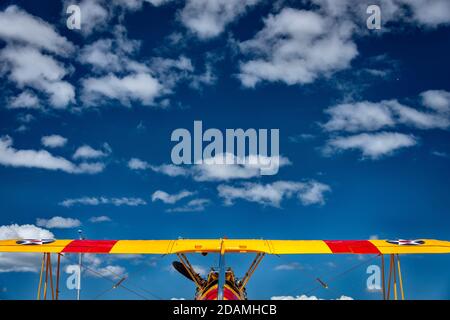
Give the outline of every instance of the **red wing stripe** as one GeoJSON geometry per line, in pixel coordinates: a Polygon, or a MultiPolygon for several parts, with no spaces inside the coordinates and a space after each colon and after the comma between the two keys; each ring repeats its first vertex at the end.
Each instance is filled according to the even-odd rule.
{"type": "Polygon", "coordinates": [[[328,246],[333,253],[342,253],[365,254],[381,254],[377,247],[373,245],[370,241],[366,240],[323,240],[328,246]]]}
{"type": "Polygon", "coordinates": [[[113,246],[116,244],[117,240],[73,240],[61,251],[64,253],[109,253],[113,246]]]}

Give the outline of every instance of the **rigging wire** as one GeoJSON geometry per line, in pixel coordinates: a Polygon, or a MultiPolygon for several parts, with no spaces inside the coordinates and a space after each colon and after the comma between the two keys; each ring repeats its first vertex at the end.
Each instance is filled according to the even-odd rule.
{"type": "MultiPolygon", "coordinates": [[[[320,278],[311,274],[310,274],[303,269],[298,271],[302,272],[306,275],[311,278],[311,280],[315,283],[319,283],[303,294],[307,295],[311,295],[310,294],[318,289],[323,288],[338,293],[333,289],[331,288],[330,284],[346,274],[370,262],[376,258],[380,255],[376,255],[372,257],[372,258],[364,260],[364,261],[357,264],[332,277],[328,279],[323,280],[323,278],[320,278]]],[[[291,294],[294,292],[299,291],[299,288],[297,288],[292,290],[287,294],[291,294]]],[[[280,258],[284,260],[284,258],[280,257],[280,258]]]]}
{"type": "MultiPolygon", "coordinates": [[[[114,283],[112,284],[116,285],[116,281],[113,280],[101,273],[83,264],[82,267],[83,268],[87,271],[89,271],[108,281],[114,283]]],[[[145,300],[150,300],[145,296],[135,290],[129,288],[121,283],[120,283],[119,287],[123,288],[124,290],[128,291],[145,300]]],[[[70,263],[72,263],[71,259],[66,255],[62,255],[62,257],[68,261],[70,263]]],[[[159,300],[163,299],[152,293],[148,292],[146,292],[159,300]]],[[[110,270],[108,270],[108,272],[120,278],[122,276],[117,274],[110,270]]],[[[103,292],[102,294],[106,293],[107,292],[103,292]]],[[[110,288],[109,291],[111,290],[110,288]]]]}
{"type": "MultiPolygon", "coordinates": [[[[335,281],[345,275],[353,271],[379,257],[379,255],[375,255],[369,259],[367,259],[353,266],[334,276],[328,279],[327,283],[329,284],[330,283],[335,281]]],[[[320,288],[322,286],[316,286],[305,293],[306,295],[310,294],[314,291],[320,288]]]]}

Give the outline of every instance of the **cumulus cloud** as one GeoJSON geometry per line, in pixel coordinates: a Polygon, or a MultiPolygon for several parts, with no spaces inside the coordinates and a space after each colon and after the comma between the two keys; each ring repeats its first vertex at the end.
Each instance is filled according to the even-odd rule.
{"type": "MultiPolygon", "coordinates": [[[[161,190],[158,190],[152,194],[152,201],[161,201],[167,204],[173,204],[177,203],[183,199],[190,197],[197,193],[192,191],[183,190],[175,194],[169,194],[161,190]]],[[[205,210],[206,206],[210,204],[210,200],[203,198],[196,198],[189,201],[183,205],[176,207],[167,209],[166,212],[196,212],[205,210]]]]}
{"type": "MultiPolygon", "coordinates": [[[[106,264],[108,263],[107,259],[102,258],[98,255],[92,254],[88,254],[83,256],[83,267],[87,276],[96,277],[109,278],[113,280],[118,280],[128,276],[126,269],[123,267],[118,265],[106,264]]],[[[68,272],[69,268],[76,266],[76,267],[79,265],[66,265],[66,272],[68,272]]]]}
{"type": "Polygon", "coordinates": [[[106,143],[104,146],[106,150],[106,151],[99,150],[95,149],[88,145],[85,145],[78,147],[73,156],[74,159],[92,159],[99,158],[107,156],[110,150],[108,145],[106,143]]]}
{"type": "Polygon", "coordinates": [[[7,135],[0,138],[0,165],[16,167],[37,168],[49,170],[60,170],[69,173],[82,174],[80,173],[94,174],[103,171],[104,165],[100,163],[81,163],[77,165],[62,157],[52,155],[52,154],[45,150],[19,150],[12,147],[13,139],[7,135]]]}
{"type": "Polygon", "coordinates": [[[323,149],[325,156],[337,151],[354,149],[361,151],[364,157],[375,159],[392,154],[395,150],[416,145],[418,140],[415,135],[395,132],[380,132],[379,130],[390,128],[394,129],[401,127],[405,130],[429,130],[433,129],[448,130],[450,126],[450,114],[449,110],[450,102],[450,93],[440,90],[431,90],[420,93],[420,100],[423,104],[422,108],[406,106],[395,99],[376,102],[367,101],[339,104],[328,108],[324,112],[329,116],[329,120],[321,125],[325,131],[334,133],[323,149]],[[336,136],[336,132],[362,133],[349,136],[336,136]]]}
{"type": "Polygon", "coordinates": [[[110,217],[106,216],[92,216],[94,217],[89,218],[89,222],[93,223],[97,223],[108,222],[112,221],[110,217]]]}
{"type": "Polygon", "coordinates": [[[265,169],[272,168],[276,164],[280,167],[291,165],[290,160],[283,156],[257,156],[253,155],[241,158],[229,153],[218,154],[211,158],[204,159],[202,163],[198,163],[194,165],[184,166],[170,164],[166,164],[155,166],[149,164],[141,160],[134,158],[128,162],[128,168],[135,170],[141,170],[149,168],[155,172],[161,173],[172,177],[179,176],[187,176],[191,177],[196,181],[223,181],[239,179],[249,179],[255,177],[261,176],[261,171],[265,169]]]}
{"type": "Polygon", "coordinates": [[[94,72],[98,73],[111,72],[147,72],[151,69],[144,63],[139,62],[132,58],[139,52],[141,41],[128,39],[126,29],[122,26],[118,26],[113,29],[113,37],[111,38],[101,39],[83,47],[78,58],[81,63],[91,66],[94,72]]]}
{"type": "Polygon", "coordinates": [[[51,229],[55,228],[56,229],[66,229],[80,227],[81,223],[78,219],[70,218],[66,218],[58,216],[56,216],[49,219],[38,218],[36,221],[37,226],[46,228],[51,229]]]}
{"type": "Polygon", "coordinates": [[[193,199],[187,202],[186,204],[179,207],[172,208],[167,210],[169,212],[193,212],[204,211],[207,205],[208,205],[212,202],[208,199],[202,198],[196,198],[198,199],[193,199]]]}
{"type": "Polygon", "coordinates": [[[231,205],[238,199],[254,202],[275,207],[280,207],[283,200],[296,196],[304,206],[315,204],[321,205],[325,203],[325,193],[330,192],[331,188],[327,185],[313,180],[305,182],[279,181],[267,184],[253,183],[243,183],[237,186],[225,185],[219,185],[217,188],[219,196],[224,199],[225,205],[231,205]]]}
{"type": "Polygon", "coordinates": [[[296,262],[292,262],[292,263],[278,265],[273,269],[276,271],[286,271],[299,270],[303,270],[304,268],[300,263],[296,262]]]}
{"type": "Polygon", "coordinates": [[[142,9],[143,3],[146,2],[151,4],[156,7],[163,5],[174,0],[65,0],[64,3],[62,15],[67,18],[66,10],[68,6],[75,4],[80,7],[82,18],[81,30],[74,30],[81,32],[82,35],[87,37],[95,32],[104,31],[107,27],[111,25],[110,22],[115,16],[120,15],[129,11],[133,12],[142,9]]]}
{"type": "Polygon", "coordinates": [[[425,106],[434,110],[438,112],[441,112],[445,113],[450,112],[450,92],[443,90],[429,90],[421,93],[422,102],[425,106]]]}
{"type": "Polygon", "coordinates": [[[349,132],[368,131],[375,131],[384,128],[393,127],[397,125],[404,125],[419,129],[447,129],[450,125],[450,116],[444,113],[430,112],[425,112],[402,104],[395,100],[388,100],[375,103],[366,101],[353,103],[340,104],[326,109],[325,113],[330,116],[330,120],[321,126],[327,131],[345,131],[349,132]]]}
{"type": "Polygon", "coordinates": [[[117,100],[126,106],[130,106],[132,102],[136,101],[144,105],[151,105],[154,103],[154,99],[161,94],[163,88],[159,81],[149,74],[147,73],[135,73],[123,77],[119,77],[113,74],[100,77],[90,77],[82,80],[83,100],[87,105],[93,105],[105,99],[117,100]]]}
{"type": "Polygon", "coordinates": [[[180,19],[184,26],[201,39],[206,39],[215,37],[221,34],[227,25],[242,15],[251,7],[258,3],[260,0],[187,0],[186,4],[180,13],[180,19]]]}
{"type": "Polygon", "coordinates": [[[182,176],[187,176],[190,174],[187,168],[171,164],[153,165],[147,162],[137,158],[131,158],[127,165],[129,169],[134,170],[145,170],[150,169],[155,172],[164,174],[171,177],[182,176]]]}
{"type": "MultiPolygon", "coordinates": [[[[30,46],[23,46],[9,45],[0,52],[0,57],[10,80],[17,84],[19,88],[32,88],[45,93],[48,97],[49,104],[55,108],[66,108],[68,104],[74,102],[75,96],[75,91],[73,86],[68,82],[63,79],[68,73],[63,64],[54,59],[52,56],[42,53],[37,49],[30,46]]],[[[27,101],[27,105],[37,105],[30,96],[26,97],[22,96],[22,100],[16,103],[27,101]]]]}
{"type": "Polygon", "coordinates": [[[65,138],[59,135],[53,134],[54,135],[44,136],[41,139],[42,146],[43,145],[50,148],[55,148],[64,146],[67,142],[67,138],[65,138]]]}
{"type": "Polygon", "coordinates": [[[71,52],[75,49],[74,45],[64,37],[60,36],[51,25],[41,19],[31,15],[25,11],[14,5],[12,5],[7,7],[4,11],[0,11],[0,38],[9,42],[16,42],[30,45],[53,53],[65,55],[71,52]]]}
{"type": "MultiPolygon", "coordinates": [[[[387,23],[394,22],[399,22],[433,28],[450,23],[450,5],[448,1],[444,0],[436,0],[432,1],[422,0],[380,0],[376,2],[382,9],[382,18],[383,28],[394,28],[387,23]]],[[[342,0],[338,1],[328,0],[312,0],[315,4],[319,5],[323,13],[341,19],[356,20],[365,26],[366,13],[367,3],[356,0],[342,0]]]]}
{"type": "Polygon", "coordinates": [[[134,170],[145,170],[149,168],[150,166],[148,163],[144,161],[137,158],[132,158],[128,161],[128,163],[127,165],[129,169],[134,170]]]}
{"type": "Polygon", "coordinates": [[[375,159],[381,158],[381,157],[392,154],[393,152],[403,148],[411,147],[417,144],[417,140],[414,136],[401,133],[391,132],[380,132],[371,134],[365,133],[350,136],[340,137],[336,137],[329,140],[328,141],[324,149],[324,154],[330,154],[334,152],[345,150],[357,150],[361,152],[364,157],[375,159]]]}
{"type": "Polygon", "coordinates": [[[13,109],[25,108],[26,109],[38,109],[40,108],[39,99],[35,94],[29,91],[25,91],[14,97],[12,97],[7,107],[13,109]]]}
{"type": "Polygon", "coordinates": [[[375,103],[364,101],[363,102],[349,103],[337,105],[329,108],[324,111],[331,119],[322,126],[326,131],[346,131],[353,132],[366,130],[368,131],[377,130],[381,128],[394,126],[395,122],[393,118],[391,110],[387,104],[388,102],[383,101],[379,103],[375,103]]]}
{"type": "Polygon", "coordinates": [[[182,176],[188,176],[190,173],[188,169],[183,167],[171,164],[164,164],[156,166],[150,165],[149,168],[153,171],[159,173],[161,173],[171,177],[182,176]]]}
{"type": "Polygon", "coordinates": [[[4,75],[20,89],[24,90],[20,95],[11,99],[10,108],[41,108],[37,95],[28,90],[32,89],[43,94],[48,100],[48,104],[54,108],[65,108],[75,101],[75,89],[65,78],[69,72],[63,63],[59,62],[56,57],[60,56],[64,57],[68,56],[75,50],[75,46],[64,37],[59,35],[53,26],[39,18],[32,15],[12,4],[0,13],[0,38],[6,42],[6,46],[0,51],[0,66],[4,75]]]}
{"type": "Polygon", "coordinates": [[[356,46],[351,39],[353,24],[345,20],[339,22],[312,11],[298,10],[291,8],[285,8],[276,14],[270,14],[264,21],[264,28],[256,34],[254,38],[240,43],[240,49],[248,59],[241,62],[239,78],[244,86],[253,87],[259,82],[263,81],[278,82],[283,82],[290,85],[311,83],[321,76],[326,76],[349,67],[351,60],[358,54],[356,46]]]}
{"type": "Polygon", "coordinates": [[[159,57],[152,58],[150,64],[150,68],[155,76],[162,84],[166,93],[171,93],[176,85],[182,82],[184,83],[188,83],[191,88],[199,88],[203,85],[210,85],[215,83],[217,79],[213,72],[210,60],[214,60],[207,53],[206,58],[208,62],[205,64],[204,73],[198,73],[191,60],[184,55],[180,56],[176,59],[159,57]]]}
{"type": "Polygon", "coordinates": [[[159,200],[160,201],[167,204],[173,204],[181,200],[194,194],[196,194],[194,192],[183,190],[177,193],[173,194],[168,194],[167,192],[160,190],[156,190],[152,195],[152,201],[154,202],[159,200]]]}
{"type": "Polygon", "coordinates": [[[147,205],[146,201],[140,198],[132,198],[124,197],[118,198],[96,197],[83,197],[79,198],[66,199],[58,204],[62,206],[67,207],[71,207],[75,205],[85,205],[94,206],[103,205],[126,206],[136,206],[147,205]]]}
{"type": "Polygon", "coordinates": [[[450,22],[450,3],[445,0],[425,1],[427,0],[401,0],[399,4],[404,4],[408,5],[411,10],[413,14],[413,19],[420,24],[431,27],[436,27],[440,25],[448,25],[450,22]]]}
{"type": "MultiPolygon", "coordinates": [[[[42,254],[14,253],[0,253],[0,273],[9,272],[38,272],[42,258],[42,254]]],[[[13,224],[11,225],[6,225],[0,226],[0,240],[13,239],[53,239],[54,237],[53,233],[45,229],[30,224],[24,225],[13,224]]]]}
{"type": "Polygon", "coordinates": [[[80,0],[82,1],[65,0],[63,8],[63,16],[67,17],[66,11],[68,6],[75,4],[80,7],[81,15],[81,19],[82,26],[80,30],[82,34],[87,36],[91,34],[95,31],[100,30],[105,27],[110,19],[110,14],[107,8],[102,0],[80,0]]]}

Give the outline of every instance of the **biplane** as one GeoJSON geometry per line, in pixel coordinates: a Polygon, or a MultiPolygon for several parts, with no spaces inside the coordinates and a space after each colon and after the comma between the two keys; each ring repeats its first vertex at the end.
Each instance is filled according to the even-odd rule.
{"type": "Polygon", "coordinates": [[[390,299],[393,294],[393,299],[405,299],[399,255],[408,254],[450,254],[450,242],[430,239],[401,240],[264,240],[230,239],[211,239],[145,240],[83,240],[26,239],[0,240],[0,252],[31,253],[43,253],[38,292],[38,299],[40,298],[43,275],[45,274],[44,291],[48,286],[48,280],[50,279],[52,298],[58,299],[60,267],[60,259],[63,254],[137,254],[176,255],[179,260],[173,263],[175,269],[195,284],[196,288],[195,299],[200,300],[242,300],[247,299],[246,286],[261,262],[265,255],[341,254],[376,255],[381,256],[383,299],[390,299]],[[203,277],[195,271],[187,257],[188,253],[206,255],[212,253],[219,255],[219,265],[217,269],[212,268],[207,276],[203,277]],[[255,258],[242,278],[237,278],[232,269],[226,267],[225,258],[227,253],[254,254],[255,258]],[[52,254],[57,256],[56,277],[56,291],[54,296],[52,265],[52,254]],[[390,257],[387,280],[385,276],[385,255],[390,257]]]}

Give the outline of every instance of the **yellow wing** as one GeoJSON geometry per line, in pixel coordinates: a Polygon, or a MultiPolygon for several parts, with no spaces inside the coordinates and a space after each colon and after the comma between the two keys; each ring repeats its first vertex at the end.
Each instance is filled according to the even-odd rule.
{"type": "Polygon", "coordinates": [[[18,240],[0,240],[0,252],[71,253],[136,254],[165,254],[219,252],[238,253],[249,253],[256,252],[279,255],[284,254],[437,254],[450,253],[450,242],[430,239],[404,240],[263,240],[241,239],[203,239],[157,240],[64,240],[42,239],[20,239],[18,240]]]}

